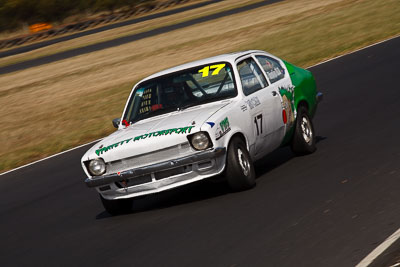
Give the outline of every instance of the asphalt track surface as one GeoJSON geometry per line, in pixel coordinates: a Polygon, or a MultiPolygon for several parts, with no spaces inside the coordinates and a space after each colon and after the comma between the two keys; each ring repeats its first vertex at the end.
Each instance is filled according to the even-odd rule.
{"type": "Polygon", "coordinates": [[[398,136],[400,129],[400,92],[398,84],[398,74],[400,67],[400,37],[311,68],[320,89],[325,95],[314,119],[315,127],[318,136],[317,151],[311,155],[295,158],[288,148],[281,148],[256,164],[257,187],[246,192],[230,193],[223,184],[213,184],[205,181],[137,200],[132,213],[111,218],[104,210],[95,191],[86,187],[79,159],[89,147],[87,146],[0,176],[0,238],[1,242],[0,259],[1,266],[123,266],[236,266],[354,266],[384,240],[400,227],[400,140],[398,136]]]}
{"type": "Polygon", "coordinates": [[[32,44],[0,52],[0,58],[18,54],[28,52],[54,44],[58,43],[101,32],[121,27],[138,23],[145,21],[168,16],[171,15],[176,14],[208,5],[214,3],[222,1],[223,0],[210,0],[212,1],[207,1],[169,10],[145,16],[111,24],[80,32],[61,37],[32,44]]]}
{"type": "Polygon", "coordinates": [[[0,75],[9,73],[30,68],[77,56],[121,45],[146,38],[173,31],[220,18],[244,12],[264,6],[279,2],[284,0],[264,0],[256,3],[241,7],[235,8],[217,13],[179,23],[173,25],[165,26],[159,28],[144,32],[121,37],[111,40],[101,42],[83,47],[76,48],[69,50],[46,56],[0,67],[0,75]]]}

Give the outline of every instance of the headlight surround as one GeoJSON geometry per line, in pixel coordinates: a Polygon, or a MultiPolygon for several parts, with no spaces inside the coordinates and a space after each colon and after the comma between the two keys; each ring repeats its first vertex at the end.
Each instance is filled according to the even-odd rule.
{"type": "Polygon", "coordinates": [[[197,132],[189,137],[189,140],[193,148],[197,150],[204,150],[210,147],[212,147],[212,143],[207,132],[197,132]]]}
{"type": "Polygon", "coordinates": [[[98,158],[90,161],[88,165],[88,169],[91,174],[95,176],[98,176],[104,174],[106,170],[106,165],[103,159],[99,158],[98,158]]]}

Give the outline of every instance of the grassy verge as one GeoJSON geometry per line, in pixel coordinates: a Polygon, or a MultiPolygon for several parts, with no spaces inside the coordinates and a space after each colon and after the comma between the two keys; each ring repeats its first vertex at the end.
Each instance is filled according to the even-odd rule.
{"type": "MultiPolygon", "coordinates": [[[[33,22],[32,21],[49,23],[55,27],[64,26],[73,23],[81,22],[106,16],[110,14],[118,15],[125,12],[137,10],[143,8],[143,7],[147,9],[146,11],[135,15],[135,17],[142,17],[151,14],[155,14],[178,7],[176,6],[182,7],[190,5],[194,3],[203,2],[208,0],[193,0],[185,1],[185,3],[176,3],[171,6],[147,10],[151,6],[156,7],[170,1],[166,0],[146,0],[134,1],[130,0],[130,5],[125,5],[118,1],[113,1],[111,2],[122,4],[119,8],[114,8],[113,11],[101,8],[97,8],[93,6],[93,3],[86,3],[89,1],[80,1],[85,3],[86,8],[78,8],[75,1],[72,12],[67,10],[72,6],[67,4],[67,8],[63,7],[64,2],[56,5],[51,5],[50,9],[45,10],[48,13],[55,13],[49,10],[55,8],[59,9],[58,18],[55,20],[41,18],[34,14],[35,10],[31,10],[27,16],[34,16],[33,20],[28,18],[26,16],[22,19],[27,21],[22,28],[12,30],[5,30],[0,32],[0,39],[9,39],[18,37],[30,33],[28,24],[33,22]]],[[[3,15],[0,19],[6,19],[4,16],[12,15],[15,20],[18,16],[17,12],[22,12],[21,8],[30,8],[33,6],[34,9],[38,8],[43,10],[43,5],[38,1],[32,0],[29,6],[19,1],[15,1],[14,5],[7,4],[5,9],[8,9],[8,14],[1,14],[2,10],[0,12],[0,16],[3,15]]],[[[9,23],[9,26],[13,25],[15,23],[9,23]]],[[[103,23],[100,27],[105,25],[103,23]]],[[[131,17],[127,19],[133,19],[131,17]]]]}
{"type": "Polygon", "coordinates": [[[113,131],[111,119],[119,116],[133,83],[139,79],[156,71],[189,61],[222,53],[246,49],[263,49],[294,63],[304,67],[390,37],[400,34],[400,7],[397,0],[386,0],[384,4],[371,0],[288,0],[280,3],[168,33],[112,48],[9,74],[0,76],[0,115],[0,141],[3,148],[0,154],[0,170],[3,171],[101,137],[113,131]]]}
{"type": "MultiPolygon", "coordinates": [[[[398,2],[394,1],[386,1],[385,4],[379,4],[374,1],[366,1],[354,0],[347,3],[336,3],[321,9],[321,13],[309,12],[307,17],[279,27],[279,31],[271,34],[266,33],[250,45],[246,44],[243,48],[250,47],[269,51],[283,57],[289,61],[304,67],[311,66],[311,65],[333,57],[347,53],[354,50],[400,34],[400,6],[398,2]]],[[[263,24],[258,26],[262,28],[263,24]]]]}
{"type": "MultiPolygon", "coordinates": [[[[248,0],[244,1],[234,0],[230,0],[208,5],[203,7],[168,16],[121,27],[115,29],[102,32],[63,42],[25,53],[6,57],[4,58],[0,58],[0,67],[18,63],[25,61],[56,54],[62,52],[106,41],[114,40],[114,39],[132,35],[183,22],[239,7],[262,1],[263,0],[248,0]]],[[[179,5],[179,7],[184,7],[196,3],[208,1],[209,0],[199,0],[197,1],[190,1],[186,4],[179,5]]],[[[150,15],[169,10],[174,8],[168,8],[157,12],[147,13],[139,17],[150,15]]],[[[60,36],[48,39],[53,39],[58,38],[60,36]]]]}

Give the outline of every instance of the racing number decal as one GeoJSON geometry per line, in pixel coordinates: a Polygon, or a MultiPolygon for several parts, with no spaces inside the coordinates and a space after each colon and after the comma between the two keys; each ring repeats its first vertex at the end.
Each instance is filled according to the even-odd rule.
{"type": "Polygon", "coordinates": [[[262,128],[263,130],[262,123],[262,114],[260,114],[255,117],[254,118],[254,122],[256,126],[257,134],[257,136],[261,134],[262,134],[262,128]]]}
{"type": "Polygon", "coordinates": [[[213,69],[215,69],[214,70],[211,75],[218,75],[222,68],[224,68],[226,64],[216,64],[218,65],[213,65],[204,67],[204,68],[199,70],[199,71],[197,72],[202,73],[202,77],[206,77],[209,76],[209,71],[213,69]]]}

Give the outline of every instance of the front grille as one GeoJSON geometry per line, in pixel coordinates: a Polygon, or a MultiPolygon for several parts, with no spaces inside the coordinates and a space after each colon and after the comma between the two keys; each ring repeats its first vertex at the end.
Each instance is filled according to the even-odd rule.
{"type": "Polygon", "coordinates": [[[144,175],[136,177],[126,180],[123,182],[117,182],[115,183],[117,187],[121,188],[133,186],[142,184],[151,182],[152,180],[152,178],[150,174],[146,175],[144,175]]]}
{"type": "Polygon", "coordinates": [[[155,179],[158,180],[173,176],[190,172],[191,171],[192,171],[192,164],[188,165],[171,169],[166,170],[157,172],[154,173],[155,179]]]}
{"type": "MultiPolygon", "coordinates": [[[[188,165],[174,168],[161,171],[160,171],[153,173],[154,175],[155,180],[159,180],[167,178],[173,176],[187,173],[192,171],[192,164],[188,165]]],[[[151,174],[149,174],[145,175],[139,176],[124,180],[124,181],[115,183],[118,188],[123,188],[147,183],[152,182],[152,178],[151,174]]]]}
{"type": "Polygon", "coordinates": [[[127,158],[120,160],[107,163],[107,174],[111,174],[127,170],[157,163],[191,155],[193,151],[188,141],[184,143],[180,144],[156,151],[127,158]]]}

